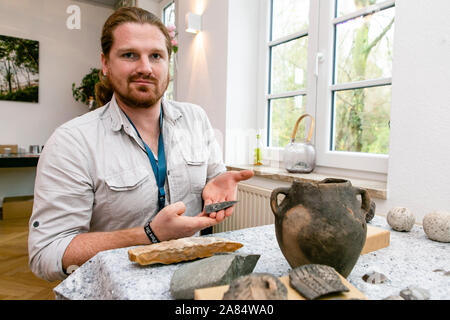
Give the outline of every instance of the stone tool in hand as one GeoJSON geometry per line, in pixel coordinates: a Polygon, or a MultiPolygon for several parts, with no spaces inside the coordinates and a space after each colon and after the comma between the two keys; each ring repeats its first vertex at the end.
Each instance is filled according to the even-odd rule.
{"type": "Polygon", "coordinates": [[[237,203],[239,202],[237,201],[228,201],[224,202],[216,203],[205,206],[205,213],[209,215],[209,214],[213,212],[217,212],[228,208],[231,207],[237,203]]]}

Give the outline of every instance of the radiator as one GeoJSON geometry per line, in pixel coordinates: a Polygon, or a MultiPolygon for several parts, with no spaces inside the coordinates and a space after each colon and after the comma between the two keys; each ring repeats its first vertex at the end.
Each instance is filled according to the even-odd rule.
{"type": "Polygon", "coordinates": [[[272,190],[262,188],[251,185],[241,183],[238,184],[237,193],[237,199],[239,202],[234,208],[232,216],[226,219],[221,223],[213,227],[213,233],[216,233],[241,229],[265,225],[274,224],[274,216],[270,207],[270,197],[272,190]]]}

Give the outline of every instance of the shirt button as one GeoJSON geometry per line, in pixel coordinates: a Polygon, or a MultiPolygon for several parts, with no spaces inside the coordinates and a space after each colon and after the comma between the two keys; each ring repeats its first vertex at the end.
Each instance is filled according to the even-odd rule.
{"type": "Polygon", "coordinates": [[[39,226],[39,222],[37,221],[36,220],[33,224],[33,227],[37,228],[39,226]]]}

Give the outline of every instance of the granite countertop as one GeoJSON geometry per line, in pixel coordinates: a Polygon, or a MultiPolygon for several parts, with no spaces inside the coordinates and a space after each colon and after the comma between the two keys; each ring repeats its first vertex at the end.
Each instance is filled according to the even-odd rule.
{"type": "MultiPolygon", "coordinates": [[[[429,291],[431,300],[446,300],[450,298],[450,276],[444,273],[450,271],[450,243],[442,243],[433,241],[427,238],[421,226],[415,225],[410,232],[399,232],[392,230],[383,216],[375,216],[370,225],[390,230],[390,246],[361,256],[347,280],[371,300],[380,300],[391,295],[398,295],[401,290],[409,286],[415,286],[429,291]],[[363,281],[362,276],[371,271],[380,272],[387,276],[388,281],[381,284],[370,284],[363,281]]],[[[54,292],[57,299],[90,300],[94,299],[147,300],[173,300],[169,290],[171,278],[175,270],[183,264],[141,266],[128,260],[128,248],[123,248],[101,252],[79,268],[55,288],[54,292]]],[[[213,236],[240,242],[245,245],[236,252],[257,254],[261,256],[253,272],[267,272],[279,277],[287,275],[291,269],[289,265],[279,249],[275,234],[274,225],[258,227],[214,234],[213,236]]]]}

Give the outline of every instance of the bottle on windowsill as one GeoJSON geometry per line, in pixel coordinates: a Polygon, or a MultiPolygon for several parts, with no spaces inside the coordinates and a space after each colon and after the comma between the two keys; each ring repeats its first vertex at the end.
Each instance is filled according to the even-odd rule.
{"type": "Polygon", "coordinates": [[[256,145],[254,152],[254,161],[253,165],[258,166],[259,166],[263,165],[262,160],[262,153],[263,147],[261,139],[261,135],[258,133],[256,137],[257,138],[256,145]]]}

